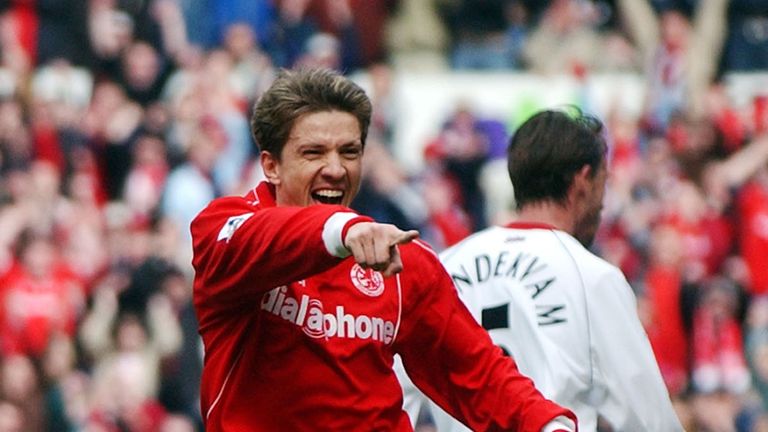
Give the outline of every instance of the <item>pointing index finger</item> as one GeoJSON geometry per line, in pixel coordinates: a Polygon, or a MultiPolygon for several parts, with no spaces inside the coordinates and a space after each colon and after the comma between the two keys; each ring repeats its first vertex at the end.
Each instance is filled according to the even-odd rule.
{"type": "Polygon", "coordinates": [[[401,236],[396,240],[394,244],[404,244],[409,242],[419,237],[419,232],[416,230],[408,230],[410,231],[403,232],[401,236]]]}

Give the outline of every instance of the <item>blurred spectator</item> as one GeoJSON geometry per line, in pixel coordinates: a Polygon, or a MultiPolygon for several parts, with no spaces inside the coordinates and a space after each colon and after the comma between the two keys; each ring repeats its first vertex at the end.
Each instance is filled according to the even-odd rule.
{"type": "Polygon", "coordinates": [[[81,67],[75,67],[64,60],[57,60],[37,69],[32,80],[32,97],[41,102],[60,103],[74,110],[78,115],[87,105],[91,98],[93,83],[93,78],[89,70],[81,67]]]}
{"type": "Polygon", "coordinates": [[[294,62],[293,67],[300,68],[304,67],[309,68],[324,68],[338,70],[342,70],[341,48],[339,40],[333,35],[329,33],[316,33],[307,40],[305,49],[301,55],[294,62]]]}
{"type": "MultiPolygon", "coordinates": [[[[361,33],[355,23],[355,16],[351,4],[351,0],[325,0],[322,2],[318,1],[312,2],[309,13],[313,14],[318,25],[320,34],[324,33],[331,34],[338,42],[336,50],[338,54],[338,60],[333,68],[348,73],[353,73],[363,65],[361,41],[361,33]]],[[[312,41],[308,41],[304,52],[312,52],[312,41]]],[[[380,0],[367,0],[366,3],[375,4],[380,0]]],[[[372,29],[371,33],[375,33],[377,29],[372,29]]],[[[376,23],[372,22],[367,25],[373,25],[376,23]]]]}
{"type": "Polygon", "coordinates": [[[721,391],[737,394],[745,392],[750,384],[750,380],[743,352],[743,338],[737,314],[739,297],[738,292],[739,287],[724,278],[713,278],[701,287],[702,292],[693,317],[693,338],[696,342],[693,352],[693,385],[696,391],[704,394],[721,391]]]}
{"type": "Polygon", "coordinates": [[[145,113],[139,104],[131,100],[123,89],[113,81],[101,81],[96,85],[91,102],[82,119],[81,130],[87,138],[90,146],[97,155],[100,174],[107,199],[114,199],[120,196],[124,189],[125,180],[130,170],[131,144],[135,133],[141,125],[145,113]]]}
{"type": "Polygon", "coordinates": [[[362,214],[369,215],[378,221],[394,224],[402,229],[419,229],[426,224],[428,216],[428,209],[424,199],[407,177],[404,171],[397,164],[382,144],[370,138],[365,148],[363,173],[365,173],[359,191],[351,206],[362,214]]]}
{"type": "Polygon", "coordinates": [[[437,139],[428,145],[425,150],[426,158],[430,160],[437,171],[443,175],[447,176],[448,181],[455,183],[458,189],[455,197],[460,205],[470,217],[472,230],[482,229],[488,222],[486,212],[484,192],[480,189],[479,178],[481,170],[488,158],[488,154],[491,143],[488,131],[482,127],[482,123],[467,105],[459,104],[448,120],[444,124],[437,139]]]}
{"type": "Polygon", "coordinates": [[[236,23],[228,27],[225,34],[224,45],[233,62],[233,71],[232,75],[234,92],[243,100],[249,102],[253,101],[265,91],[275,78],[275,73],[271,58],[262,50],[252,29],[243,23],[236,23]]]}
{"type": "Polygon", "coordinates": [[[73,275],[62,263],[54,240],[50,236],[27,230],[22,233],[16,246],[16,261],[4,276],[0,296],[0,316],[2,316],[2,353],[6,355],[17,353],[37,358],[41,358],[54,334],[61,332],[71,336],[75,333],[77,320],[83,308],[85,295],[84,289],[73,275]]]}
{"type": "Polygon", "coordinates": [[[768,297],[760,296],[753,299],[749,307],[745,345],[746,356],[752,375],[756,390],[758,392],[764,411],[768,408],[768,297]]]}
{"type": "Polygon", "coordinates": [[[368,92],[373,107],[371,123],[369,134],[374,139],[381,141],[387,148],[391,149],[396,120],[394,87],[395,73],[389,65],[385,63],[374,63],[368,69],[368,77],[370,81],[370,88],[368,92]]]}
{"type": "Polygon", "coordinates": [[[75,370],[75,364],[77,360],[75,347],[72,339],[59,333],[50,342],[41,363],[42,390],[45,401],[45,414],[46,430],[53,431],[73,431],[84,420],[86,407],[82,387],[82,373],[75,370]]]}
{"type": "Polygon", "coordinates": [[[661,225],[654,230],[650,253],[650,263],[644,281],[644,291],[640,301],[646,308],[643,321],[656,357],[663,378],[673,398],[681,396],[688,386],[688,337],[682,314],[683,309],[681,265],[683,264],[682,245],[678,234],[674,229],[661,225]]]}
{"type": "Polygon", "coordinates": [[[385,29],[385,41],[393,64],[411,70],[443,68],[448,63],[443,57],[443,53],[446,49],[449,42],[448,30],[437,11],[437,6],[441,0],[399,0],[394,7],[385,29]]]}
{"type": "MultiPolygon", "coordinates": [[[[189,68],[180,72],[166,91],[166,96],[170,101],[174,121],[169,130],[169,152],[172,165],[178,165],[177,161],[183,162],[192,142],[202,133],[209,140],[215,143],[217,153],[212,161],[211,173],[215,187],[222,193],[230,193],[239,185],[245,169],[253,155],[254,148],[251,142],[246,115],[249,95],[240,92],[238,88],[237,74],[233,60],[227,52],[222,50],[215,50],[199,65],[194,64],[189,68]]],[[[267,69],[264,74],[271,75],[272,71],[267,69]]]]}
{"type": "Polygon", "coordinates": [[[728,32],[723,61],[725,69],[732,71],[753,71],[764,70],[768,68],[768,3],[764,0],[733,0],[729,2],[728,17],[728,32]]]}
{"type": "Polygon", "coordinates": [[[132,159],[133,163],[126,178],[123,195],[124,200],[128,206],[134,213],[133,219],[139,224],[145,224],[149,222],[160,201],[168,172],[168,168],[165,151],[165,144],[160,138],[150,135],[144,135],[136,140],[133,150],[132,159]]]}
{"type": "Polygon", "coordinates": [[[320,31],[330,33],[340,40],[341,48],[341,70],[350,73],[362,67],[366,67],[377,61],[381,61],[387,57],[387,53],[384,48],[383,37],[385,23],[393,6],[399,1],[395,0],[319,0],[312,2],[309,12],[315,18],[320,31]]]}
{"type": "MultiPolygon", "coordinates": [[[[228,30],[232,26],[239,23],[248,27],[260,41],[268,41],[273,23],[275,19],[275,1],[227,0],[221,0],[213,1],[208,0],[199,2],[207,5],[209,15],[202,17],[202,21],[213,22],[213,38],[206,40],[202,39],[203,46],[209,49],[226,43],[228,30]]],[[[197,28],[193,27],[191,33],[195,32],[197,28]]],[[[198,36],[191,36],[198,39],[198,36]]]]}
{"type": "Polygon", "coordinates": [[[202,429],[202,416],[199,403],[199,389],[202,371],[202,343],[198,333],[198,325],[192,301],[191,290],[191,284],[184,273],[177,268],[171,268],[161,279],[160,289],[169,299],[175,318],[179,323],[181,331],[181,345],[175,353],[164,358],[161,364],[161,375],[159,400],[170,412],[183,414],[185,418],[192,419],[199,429],[202,429]]]}
{"type": "Polygon", "coordinates": [[[269,51],[278,67],[287,67],[321,65],[348,73],[352,73],[362,66],[361,39],[349,0],[319,0],[314,2],[309,0],[278,0],[278,18],[275,23],[269,51]]]}
{"type": "Polygon", "coordinates": [[[72,175],[66,188],[66,195],[61,203],[57,222],[58,226],[57,230],[63,261],[67,267],[71,269],[73,275],[87,289],[93,281],[104,269],[110,258],[103,253],[104,245],[103,236],[105,225],[102,209],[102,202],[99,198],[91,173],[79,172],[72,175]]]}
{"type": "Polygon", "coordinates": [[[161,425],[159,431],[162,432],[193,432],[198,429],[196,429],[194,423],[188,418],[184,416],[178,415],[168,415],[164,420],[161,425]]]}
{"type": "Polygon", "coordinates": [[[98,62],[114,62],[133,39],[134,35],[135,24],[130,14],[117,8],[115,0],[89,0],[88,21],[89,41],[98,62]]]}
{"type": "Polygon", "coordinates": [[[136,42],[127,46],[121,57],[119,69],[115,73],[119,83],[131,99],[145,106],[157,100],[165,83],[169,68],[166,60],[149,44],[142,42],[136,42]]]}
{"type": "Polygon", "coordinates": [[[8,19],[6,22],[14,32],[28,62],[32,64],[43,65],[53,60],[63,59],[80,66],[92,66],[87,40],[87,2],[76,0],[39,0],[32,2],[21,0],[5,0],[0,3],[0,11],[8,19]]]}
{"type": "Polygon", "coordinates": [[[36,60],[37,31],[37,15],[34,6],[28,2],[4,0],[0,5],[0,43],[2,47],[2,66],[9,69],[11,79],[18,80],[23,78],[34,65],[36,60]]]}
{"type": "MultiPolygon", "coordinates": [[[[188,228],[193,218],[214,198],[221,195],[221,185],[216,184],[213,175],[213,169],[221,153],[222,141],[217,137],[211,135],[201,128],[191,139],[187,155],[188,161],[178,166],[170,173],[166,182],[160,207],[160,214],[172,221],[182,241],[179,245],[178,256],[178,262],[184,262],[189,263],[191,258],[191,235],[188,228]]],[[[215,121],[209,118],[209,122],[215,121]]]]}
{"type": "Polygon", "coordinates": [[[147,299],[145,309],[138,315],[135,310],[119,306],[118,297],[121,289],[120,285],[108,283],[100,285],[96,292],[93,306],[84,320],[79,337],[86,352],[94,362],[93,371],[94,401],[89,420],[110,430],[119,430],[120,426],[132,431],[147,431],[158,430],[167,412],[157,401],[160,376],[159,364],[162,358],[177,351],[181,341],[181,330],[174,316],[171,304],[165,293],[157,292],[147,299]]]}
{"type": "Polygon", "coordinates": [[[22,411],[17,405],[12,402],[2,399],[0,399],[0,432],[24,432],[24,420],[22,411]]]}
{"type": "Polygon", "coordinates": [[[727,0],[715,0],[698,2],[692,23],[682,11],[673,7],[666,7],[657,15],[646,0],[619,0],[617,4],[621,16],[625,22],[633,41],[640,51],[648,86],[645,114],[646,125],[652,131],[663,130],[673,115],[683,113],[699,119],[703,114],[704,97],[717,72],[717,60],[722,52],[726,23],[725,16],[727,0]]]}
{"type": "Polygon", "coordinates": [[[739,224],[739,239],[740,251],[749,272],[749,286],[753,294],[758,295],[768,294],[768,267],[765,260],[768,255],[768,170],[764,165],[754,177],[740,192],[738,198],[739,224]]]}
{"type": "Polygon", "coordinates": [[[32,137],[28,126],[25,121],[22,104],[18,97],[10,97],[0,101],[0,156],[2,160],[0,163],[0,173],[6,174],[15,169],[26,169],[31,162],[33,155],[32,137]]]}
{"type": "Polygon", "coordinates": [[[531,33],[524,47],[524,59],[529,68],[537,73],[556,74],[571,74],[582,77],[587,71],[597,70],[605,55],[603,39],[596,29],[600,18],[599,11],[591,2],[579,0],[553,0],[544,12],[535,29],[531,33]]]}
{"type": "Polygon", "coordinates": [[[78,128],[78,123],[86,109],[91,96],[92,76],[88,71],[81,68],[73,68],[63,60],[54,62],[37,70],[32,79],[32,89],[30,104],[31,127],[34,146],[34,156],[39,160],[45,160],[55,165],[61,173],[68,174],[75,170],[77,162],[77,153],[87,146],[85,137],[78,128]]]}
{"type": "Polygon", "coordinates": [[[472,220],[465,210],[460,205],[461,200],[458,196],[458,189],[449,180],[435,172],[427,172],[423,181],[423,188],[424,198],[429,214],[429,223],[424,229],[424,237],[437,250],[442,250],[458,242],[468,236],[473,232],[472,220]]]}
{"type": "Polygon", "coordinates": [[[271,36],[270,53],[276,66],[290,68],[304,52],[307,43],[312,36],[318,32],[318,26],[314,19],[308,15],[308,9],[310,5],[310,0],[278,0],[277,5],[277,17],[274,24],[274,30],[271,36]]]}
{"type": "Polygon", "coordinates": [[[156,0],[151,3],[150,9],[148,11],[150,18],[159,25],[160,36],[162,44],[159,47],[161,52],[175,61],[189,48],[189,42],[187,32],[187,27],[181,7],[178,0],[156,0]]]}
{"type": "Polygon", "coordinates": [[[0,407],[5,408],[3,414],[8,414],[10,418],[6,426],[13,431],[14,426],[23,431],[42,431],[45,427],[45,414],[40,380],[34,364],[30,358],[21,354],[11,354],[0,358],[0,401],[8,401],[4,404],[0,402],[0,407]]]}
{"type": "Polygon", "coordinates": [[[684,262],[683,275],[685,281],[699,282],[719,271],[730,250],[733,238],[733,230],[727,219],[714,209],[708,206],[702,191],[689,181],[684,180],[675,185],[675,199],[667,202],[658,222],[665,224],[678,234],[682,243],[683,258],[684,262]]]}
{"type": "Polygon", "coordinates": [[[739,399],[748,389],[751,381],[745,358],[741,327],[737,317],[738,287],[726,278],[713,278],[702,287],[701,300],[694,313],[693,330],[693,338],[696,342],[693,347],[692,382],[695,392],[694,405],[701,428],[705,430],[733,430],[736,418],[740,410],[739,399]]]}
{"type": "Polygon", "coordinates": [[[465,1],[440,1],[440,13],[450,32],[452,41],[450,50],[451,66],[456,69],[504,69],[520,67],[520,51],[526,37],[528,13],[524,4],[518,1],[501,0],[465,1]]]}

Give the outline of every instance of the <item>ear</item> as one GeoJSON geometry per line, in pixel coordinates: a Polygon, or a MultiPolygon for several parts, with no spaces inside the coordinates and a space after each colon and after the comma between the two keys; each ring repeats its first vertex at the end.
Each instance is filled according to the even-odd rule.
{"type": "Polygon", "coordinates": [[[575,173],[573,177],[571,187],[569,191],[569,197],[572,202],[580,202],[590,191],[593,186],[591,179],[593,175],[592,169],[590,165],[585,165],[575,173]]]}
{"type": "Polygon", "coordinates": [[[271,153],[263,150],[260,154],[260,161],[262,168],[263,172],[269,183],[276,185],[280,185],[280,178],[279,174],[280,168],[280,164],[278,160],[271,153]]]}

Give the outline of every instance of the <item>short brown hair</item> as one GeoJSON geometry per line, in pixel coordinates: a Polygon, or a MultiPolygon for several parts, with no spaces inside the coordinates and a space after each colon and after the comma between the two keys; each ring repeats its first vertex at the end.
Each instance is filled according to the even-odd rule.
{"type": "Polygon", "coordinates": [[[337,110],[350,113],[357,118],[360,127],[362,144],[365,145],[372,112],[372,106],[369,98],[363,90],[350,79],[332,70],[320,68],[305,68],[296,70],[282,70],[271,86],[256,103],[251,120],[251,128],[254,141],[262,151],[267,151],[280,160],[282,150],[288,139],[291,130],[296,120],[303,115],[322,111],[337,110]]]}
{"type": "Polygon", "coordinates": [[[558,110],[547,110],[536,113],[519,127],[510,140],[507,152],[508,158],[508,172],[513,185],[516,204],[518,209],[530,203],[549,200],[557,202],[563,202],[571,185],[575,173],[585,165],[589,165],[593,176],[605,161],[607,150],[607,145],[603,133],[603,123],[595,117],[585,114],[576,106],[568,106],[558,110]]]}

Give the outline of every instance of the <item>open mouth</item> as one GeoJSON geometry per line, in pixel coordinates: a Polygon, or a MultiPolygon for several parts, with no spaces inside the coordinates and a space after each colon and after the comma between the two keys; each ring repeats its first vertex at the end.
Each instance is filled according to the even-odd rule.
{"type": "Polygon", "coordinates": [[[331,190],[326,189],[322,190],[319,190],[312,193],[312,198],[316,201],[325,204],[335,204],[337,205],[342,203],[344,192],[339,190],[331,190]]]}

